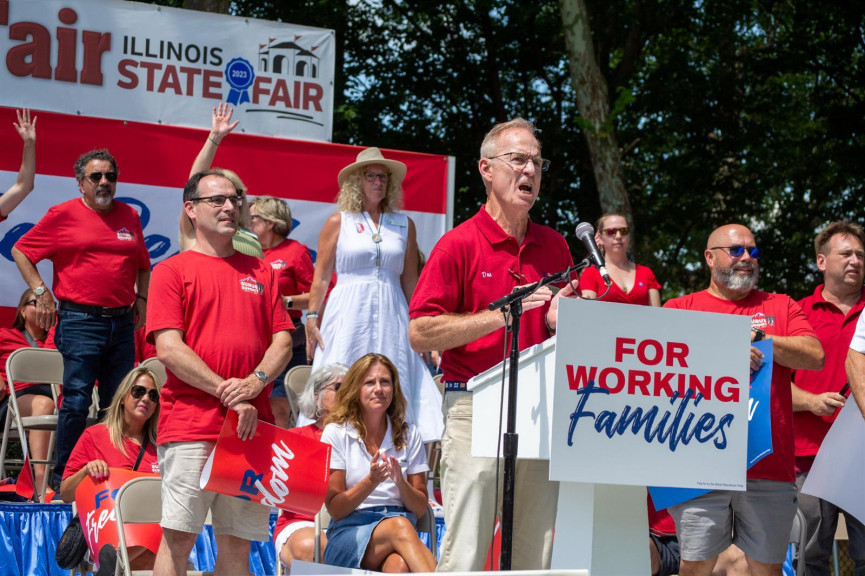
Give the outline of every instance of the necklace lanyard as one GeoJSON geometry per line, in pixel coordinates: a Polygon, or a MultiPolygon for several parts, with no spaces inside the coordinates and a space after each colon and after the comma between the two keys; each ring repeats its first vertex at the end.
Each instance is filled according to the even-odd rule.
{"type": "Polygon", "coordinates": [[[378,227],[374,228],[372,223],[366,212],[362,213],[369,227],[373,242],[375,243],[376,251],[376,257],[375,266],[380,268],[381,262],[381,246],[382,238],[381,233],[384,222],[384,215],[380,214],[380,222],[378,227]]]}

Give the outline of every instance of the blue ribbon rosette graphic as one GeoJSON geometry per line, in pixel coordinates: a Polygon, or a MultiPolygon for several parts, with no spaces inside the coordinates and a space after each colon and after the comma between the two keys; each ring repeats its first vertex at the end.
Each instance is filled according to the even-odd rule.
{"type": "Polygon", "coordinates": [[[227,102],[236,106],[250,101],[248,93],[248,89],[252,86],[255,76],[252,65],[246,59],[240,58],[235,58],[228,62],[225,71],[225,77],[231,89],[227,98],[227,102]]]}

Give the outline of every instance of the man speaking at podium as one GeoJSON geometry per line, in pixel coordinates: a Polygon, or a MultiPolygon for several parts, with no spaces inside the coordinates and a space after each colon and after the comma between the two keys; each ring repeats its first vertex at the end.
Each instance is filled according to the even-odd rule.
{"type": "MultiPolygon", "coordinates": [[[[506,342],[505,320],[499,310],[489,311],[487,306],[516,287],[536,282],[547,274],[563,271],[573,263],[565,238],[552,229],[529,221],[529,211],[538,197],[542,174],[550,165],[542,156],[533,124],[520,118],[495,125],[483,140],[478,168],[486,189],[486,201],[475,216],[444,235],[433,250],[419,280],[410,304],[410,342],[417,351],[441,350],[445,386],[444,407],[446,426],[442,443],[442,490],[447,530],[441,548],[439,572],[482,570],[500,504],[503,483],[499,474],[497,501],[495,459],[471,457],[473,394],[465,389],[467,380],[502,361],[506,342]]],[[[548,461],[521,460],[517,461],[512,569],[549,569],[559,484],[548,480],[548,461]]],[[[573,285],[565,285],[555,298],[546,286],[524,300],[519,343],[521,350],[546,340],[556,331],[557,297],[574,295],[573,285]]]]}

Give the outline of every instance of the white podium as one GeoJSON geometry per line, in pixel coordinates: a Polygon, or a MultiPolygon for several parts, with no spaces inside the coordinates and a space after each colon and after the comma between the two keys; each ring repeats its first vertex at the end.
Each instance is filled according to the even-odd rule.
{"type": "MultiPolygon", "coordinates": [[[[552,570],[587,568],[592,576],[644,576],[650,573],[650,561],[648,547],[648,525],[645,487],[567,482],[560,482],[552,565],[552,570]]],[[[519,435],[518,458],[550,460],[555,368],[555,337],[543,343],[524,350],[520,355],[517,418],[517,431],[519,435]]],[[[498,426],[502,387],[502,368],[500,364],[468,381],[468,389],[473,391],[473,435],[472,456],[495,457],[498,443],[498,426]]],[[[507,415],[507,395],[505,391],[503,414],[507,415]]],[[[505,383],[509,380],[506,370],[505,383]]]]}

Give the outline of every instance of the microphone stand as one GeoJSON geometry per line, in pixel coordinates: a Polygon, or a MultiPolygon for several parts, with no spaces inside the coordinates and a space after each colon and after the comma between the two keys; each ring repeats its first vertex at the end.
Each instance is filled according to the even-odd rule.
{"type": "Polygon", "coordinates": [[[495,301],[487,307],[491,310],[501,309],[506,314],[509,308],[512,318],[511,329],[511,345],[508,358],[509,375],[508,390],[508,407],[506,431],[503,436],[504,482],[501,525],[502,535],[501,541],[500,570],[511,570],[512,562],[513,532],[513,521],[515,498],[515,471],[518,449],[518,435],[516,431],[516,410],[518,386],[519,344],[520,321],[522,314],[522,300],[540,288],[554,282],[566,280],[572,272],[580,271],[591,265],[591,259],[587,258],[561,272],[547,276],[535,283],[521,287],[495,301]]]}

